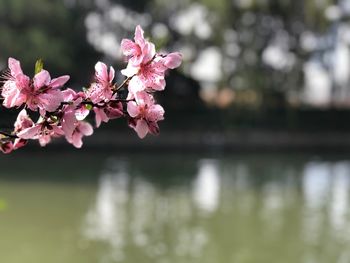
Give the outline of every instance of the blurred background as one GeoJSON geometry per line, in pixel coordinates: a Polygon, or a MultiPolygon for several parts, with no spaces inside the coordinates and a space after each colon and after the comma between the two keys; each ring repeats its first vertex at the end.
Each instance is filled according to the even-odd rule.
{"type": "MultiPolygon", "coordinates": [[[[350,0],[132,0],[0,0],[0,69],[6,69],[8,56],[19,58],[26,73],[34,72],[34,63],[39,57],[45,61],[45,67],[54,75],[71,74],[71,88],[79,89],[92,81],[95,63],[100,60],[120,70],[126,66],[120,50],[120,43],[123,38],[132,38],[136,24],[142,25],[146,35],[161,50],[182,52],[184,61],[180,68],[167,75],[167,89],[156,97],[166,110],[166,120],[160,123],[161,135],[140,141],[124,120],[116,120],[104,125],[85,141],[84,150],[76,150],[59,139],[42,150],[34,143],[12,155],[0,155],[0,261],[8,263],[67,262],[81,263],[147,262],[158,263],[186,262],[217,263],[350,262],[350,157],[350,8],[350,0]]],[[[14,121],[16,114],[0,108],[0,126],[5,128],[14,121]]]]}

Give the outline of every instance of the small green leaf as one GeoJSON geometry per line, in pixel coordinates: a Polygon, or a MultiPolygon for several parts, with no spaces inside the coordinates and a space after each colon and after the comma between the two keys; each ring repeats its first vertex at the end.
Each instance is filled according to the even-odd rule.
{"type": "Polygon", "coordinates": [[[92,110],[93,106],[90,104],[85,104],[86,109],[90,110],[88,111],[92,110]]]}
{"type": "Polygon", "coordinates": [[[35,75],[42,71],[44,66],[43,60],[42,59],[38,59],[35,64],[35,75]]]}
{"type": "Polygon", "coordinates": [[[58,120],[58,117],[54,115],[51,115],[50,118],[55,122],[59,121],[58,120]]]}

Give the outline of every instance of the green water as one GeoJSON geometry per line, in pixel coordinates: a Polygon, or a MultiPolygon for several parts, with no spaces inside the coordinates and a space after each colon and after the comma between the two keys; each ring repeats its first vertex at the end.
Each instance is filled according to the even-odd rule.
{"type": "Polygon", "coordinates": [[[35,153],[9,155],[0,157],[0,263],[107,263],[112,262],[139,263],[245,263],[275,263],[294,262],[321,263],[350,262],[350,215],[349,211],[350,163],[346,156],[280,155],[259,154],[251,155],[211,155],[165,154],[129,155],[108,153],[58,153],[41,154],[35,153]]]}

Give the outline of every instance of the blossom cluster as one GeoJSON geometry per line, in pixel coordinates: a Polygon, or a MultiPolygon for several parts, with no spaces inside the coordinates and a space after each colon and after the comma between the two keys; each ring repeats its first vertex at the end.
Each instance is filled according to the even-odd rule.
{"type": "Polygon", "coordinates": [[[143,37],[144,33],[141,27],[137,26],[135,32],[134,41],[127,39],[122,40],[121,49],[128,62],[125,69],[121,70],[121,74],[125,76],[125,81],[118,86],[114,81],[116,72],[112,66],[108,68],[104,63],[98,62],[95,66],[95,78],[88,88],[78,92],[68,87],[67,83],[70,77],[66,75],[51,79],[50,73],[43,68],[43,64],[38,61],[36,65],[35,76],[31,78],[23,73],[20,62],[13,58],[9,58],[8,67],[3,76],[3,84],[1,90],[2,105],[7,108],[15,108],[20,110],[13,128],[9,131],[0,131],[0,150],[6,154],[27,144],[28,140],[38,140],[41,146],[46,146],[54,137],[64,137],[70,143],[79,149],[82,145],[82,137],[93,135],[93,126],[86,120],[90,113],[94,114],[96,128],[103,122],[107,123],[109,120],[123,117],[127,119],[129,126],[134,129],[140,138],[144,138],[148,133],[157,135],[159,131],[158,122],[164,119],[164,110],[162,106],[156,103],[153,92],[165,90],[165,74],[167,70],[176,68],[180,66],[182,58],[180,53],[161,54],[156,52],[155,45],[143,37]]]}

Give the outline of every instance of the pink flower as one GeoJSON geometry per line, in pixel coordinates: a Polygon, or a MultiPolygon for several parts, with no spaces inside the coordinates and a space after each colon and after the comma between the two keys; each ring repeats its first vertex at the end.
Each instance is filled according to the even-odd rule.
{"type": "Polygon", "coordinates": [[[131,79],[128,86],[130,94],[129,98],[138,91],[159,91],[164,90],[166,84],[165,81],[165,73],[167,69],[173,69],[179,67],[183,58],[180,53],[176,52],[165,55],[156,54],[155,51],[154,44],[146,41],[143,36],[143,32],[140,26],[137,26],[135,33],[135,42],[125,39],[122,42],[122,48],[123,54],[129,57],[128,65],[125,69],[121,71],[122,74],[131,79]]]}
{"type": "Polygon", "coordinates": [[[29,109],[35,111],[39,108],[43,113],[46,111],[51,112],[55,111],[63,100],[63,97],[59,88],[63,86],[69,79],[69,76],[63,76],[51,80],[49,72],[45,70],[43,70],[34,76],[33,81],[30,81],[29,77],[23,74],[20,64],[20,62],[10,57],[8,63],[9,64],[10,74],[6,78],[2,92],[4,99],[3,105],[8,108],[19,106],[26,103],[29,109]]]}
{"type": "Polygon", "coordinates": [[[128,77],[132,77],[129,83],[129,90],[131,93],[135,93],[139,91],[147,90],[151,90],[159,91],[164,90],[166,84],[165,79],[165,74],[166,70],[175,68],[181,65],[182,57],[180,53],[176,52],[177,53],[171,53],[165,56],[157,56],[151,61],[145,64],[140,64],[137,68],[130,63],[128,64],[126,69],[122,70],[122,74],[128,77]]]}
{"type": "Polygon", "coordinates": [[[28,141],[24,139],[20,138],[16,138],[14,141],[13,145],[13,149],[16,150],[23,147],[27,144],[28,141]]]}
{"type": "MultiPolygon", "coordinates": [[[[132,77],[129,83],[129,90],[131,93],[135,93],[138,91],[142,91],[147,89],[160,91],[164,89],[166,84],[164,74],[165,76],[165,70],[167,69],[162,61],[157,59],[149,63],[142,65],[140,65],[135,76],[133,73],[128,72],[128,68],[124,71],[122,71],[123,74],[127,74],[127,77],[132,77]]],[[[131,70],[135,70],[134,66],[131,70]]]]}
{"type": "Polygon", "coordinates": [[[40,110],[45,111],[52,112],[56,110],[60,105],[63,100],[63,94],[58,88],[63,86],[69,79],[69,76],[63,76],[51,80],[51,77],[48,71],[44,70],[35,75],[33,79],[33,84],[30,88],[22,90],[22,93],[26,95],[26,103],[29,108],[34,111],[39,108],[40,110]]]}
{"type": "MultiPolygon", "coordinates": [[[[13,141],[9,140],[1,142],[1,139],[0,142],[0,151],[7,154],[26,145],[27,144],[27,140],[21,138],[17,138],[13,141]]],[[[27,114],[26,110],[24,108],[18,115],[18,116],[14,125],[14,133],[16,134],[22,130],[31,127],[33,124],[33,122],[27,114]]]]}
{"type": "Polygon", "coordinates": [[[181,53],[177,52],[176,52],[168,54],[164,57],[163,62],[166,68],[167,67],[169,69],[174,69],[180,66],[182,61],[182,57],[181,53]]]}
{"type": "MultiPolygon", "coordinates": [[[[32,127],[34,124],[32,120],[28,115],[25,109],[23,109],[18,115],[14,125],[14,131],[16,134],[25,129],[32,127]]],[[[16,138],[14,141],[13,145],[13,149],[15,150],[20,148],[26,145],[27,144],[27,140],[20,138],[16,138]]]]}
{"type": "Polygon", "coordinates": [[[137,133],[140,138],[144,138],[148,132],[155,135],[159,133],[159,128],[157,122],[164,119],[164,109],[159,105],[154,103],[153,97],[149,94],[142,91],[135,94],[135,101],[128,102],[127,106],[127,110],[131,118],[130,125],[137,133]]]}
{"type": "Polygon", "coordinates": [[[96,82],[92,83],[89,89],[86,93],[86,96],[94,103],[98,103],[102,101],[107,101],[111,99],[113,95],[113,83],[112,83],[115,75],[115,71],[113,67],[110,67],[109,72],[107,67],[104,63],[100,62],[98,62],[95,66],[95,76],[96,82]]]}
{"type": "Polygon", "coordinates": [[[62,128],[63,131],[66,138],[71,136],[75,128],[75,125],[78,121],[75,115],[74,108],[74,106],[69,106],[64,110],[61,122],[62,128]]]}
{"type": "MultiPolygon", "coordinates": [[[[89,123],[78,120],[80,119],[82,110],[80,108],[76,109],[76,106],[82,101],[81,98],[76,100],[77,104],[75,103],[64,108],[63,111],[63,116],[61,121],[62,127],[66,140],[77,148],[81,148],[82,144],[82,137],[92,135],[93,131],[92,127],[89,123]]],[[[86,116],[82,117],[85,118],[86,116]]]]}
{"type": "Polygon", "coordinates": [[[68,136],[66,134],[66,138],[68,142],[72,144],[77,148],[81,148],[83,144],[82,140],[83,136],[89,136],[93,134],[93,127],[87,122],[81,121],[77,121],[79,122],[75,122],[74,130],[73,130],[72,134],[68,136]]]}
{"type": "Polygon", "coordinates": [[[52,137],[59,137],[65,134],[64,133],[62,129],[62,128],[58,126],[55,122],[49,119],[39,123],[37,123],[30,127],[26,128],[22,130],[18,133],[17,134],[18,137],[26,140],[31,139],[38,139],[41,146],[45,146],[50,142],[52,137]]]}
{"type": "Polygon", "coordinates": [[[21,106],[26,101],[26,97],[21,93],[22,90],[28,88],[30,84],[30,80],[28,76],[24,75],[20,65],[20,62],[10,57],[8,61],[8,65],[10,72],[4,76],[6,80],[2,89],[2,93],[1,94],[4,98],[3,105],[8,108],[11,108],[17,106],[21,106]]]}
{"type": "Polygon", "coordinates": [[[78,92],[78,93],[73,90],[69,88],[63,91],[62,91],[64,102],[69,103],[71,103],[68,105],[63,107],[62,111],[66,114],[66,113],[70,112],[74,112],[74,114],[77,120],[84,120],[89,114],[89,109],[87,109],[86,105],[82,103],[83,99],[87,98],[86,97],[84,92],[78,92]]]}
{"type": "Polygon", "coordinates": [[[103,108],[94,107],[93,109],[95,114],[95,121],[97,129],[99,126],[100,128],[101,123],[103,122],[107,123],[109,120],[109,119],[103,108]]]}
{"type": "Polygon", "coordinates": [[[72,104],[63,109],[64,112],[73,111],[75,116],[77,120],[83,120],[89,115],[90,111],[85,104],[81,102],[86,99],[86,95],[84,92],[80,92],[76,93],[73,89],[67,89],[63,91],[64,101],[64,102],[68,102],[72,104]]]}
{"type": "Polygon", "coordinates": [[[153,43],[149,42],[144,39],[144,32],[141,27],[142,26],[138,25],[135,30],[135,36],[134,38],[135,42],[132,41],[128,39],[123,39],[121,43],[121,49],[123,54],[129,58],[129,63],[136,67],[138,66],[142,63],[143,64],[147,63],[154,57],[155,53],[155,46],[153,43]]]}
{"type": "Polygon", "coordinates": [[[17,133],[23,130],[24,129],[32,127],[34,124],[34,123],[30,117],[28,115],[25,109],[23,109],[18,115],[14,125],[15,130],[14,128],[15,133],[17,133]]]}
{"type": "Polygon", "coordinates": [[[124,115],[123,112],[123,106],[121,102],[112,102],[114,101],[110,102],[105,106],[103,107],[94,107],[93,109],[95,113],[95,117],[96,127],[99,127],[103,121],[104,122],[107,123],[110,119],[114,119],[122,117],[124,115]]]}
{"type": "Polygon", "coordinates": [[[8,154],[12,152],[14,150],[13,143],[12,141],[1,141],[0,139],[0,151],[4,153],[4,154],[8,154]]]}
{"type": "Polygon", "coordinates": [[[28,141],[20,138],[18,138],[13,141],[13,142],[11,140],[3,141],[0,140],[0,151],[6,154],[8,154],[12,152],[14,150],[16,150],[26,145],[28,141]]]}

